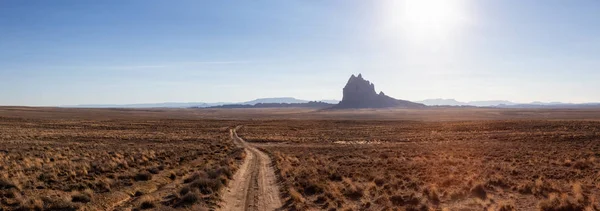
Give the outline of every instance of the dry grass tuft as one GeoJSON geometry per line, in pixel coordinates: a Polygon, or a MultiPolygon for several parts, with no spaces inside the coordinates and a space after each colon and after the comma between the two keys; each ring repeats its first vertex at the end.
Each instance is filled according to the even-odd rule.
{"type": "Polygon", "coordinates": [[[20,189],[20,188],[17,183],[3,176],[4,177],[0,177],[0,190],[10,189],[14,188],[16,189],[20,189]]]}
{"type": "Polygon", "coordinates": [[[158,205],[157,199],[156,199],[152,197],[145,196],[140,200],[141,202],[138,207],[139,210],[144,210],[156,208],[158,205]]]}
{"type": "Polygon", "coordinates": [[[82,203],[86,203],[90,202],[93,196],[93,192],[89,189],[86,190],[82,192],[77,192],[72,195],[72,200],[70,201],[75,202],[82,203]]]}
{"type": "Polygon", "coordinates": [[[470,193],[474,196],[478,198],[482,199],[482,200],[487,198],[487,193],[483,185],[482,184],[478,184],[471,188],[470,193]]]}
{"type": "Polygon", "coordinates": [[[186,194],[181,198],[181,199],[176,205],[176,207],[185,207],[190,206],[199,202],[200,200],[200,198],[197,193],[190,192],[186,194]]]}
{"type": "Polygon", "coordinates": [[[152,179],[152,174],[148,172],[139,172],[141,173],[137,173],[134,177],[134,180],[137,181],[147,181],[152,179]]]}
{"type": "Polygon", "coordinates": [[[598,205],[595,201],[595,197],[590,197],[584,192],[580,183],[575,183],[572,185],[572,189],[570,193],[550,193],[547,199],[542,201],[538,205],[540,210],[547,211],[569,211],[598,210],[598,205]]]}
{"type": "Polygon", "coordinates": [[[71,201],[64,198],[55,198],[43,197],[42,200],[44,204],[44,210],[48,210],[73,211],[78,210],[81,206],[77,204],[72,202],[71,201]]]}

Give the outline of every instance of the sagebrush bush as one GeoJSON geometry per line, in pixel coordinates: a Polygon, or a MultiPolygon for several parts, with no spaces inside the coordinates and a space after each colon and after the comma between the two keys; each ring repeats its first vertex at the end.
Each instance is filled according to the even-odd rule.
{"type": "Polygon", "coordinates": [[[190,183],[189,186],[192,189],[196,189],[200,191],[200,193],[206,194],[210,194],[218,191],[223,185],[219,179],[199,178],[190,183]]]}
{"type": "Polygon", "coordinates": [[[80,192],[78,193],[74,193],[76,194],[72,195],[72,202],[87,203],[91,201],[91,199],[92,195],[88,193],[84,193],[80,192]]]}
{"type": "Polygon", "coordinates": [[[15,188],[19,189],[16,183],[13,181],[7,178],[0,178],[0,190],[7,189],[15,188]]]}
{"type": "Polygon", "coordinates": [[[196,172],[190,176],[184,179],[184,183],[189,183],[194,181],[200,178],[205,178],[209,176],[203,171],[199,171],[197,172],[196,172]]]}
{"type": "Polygon", "coordinates": [[[62,198],[54,198],[44,197],[42,199],[44,203],[44,210],[48,210],[73,211],[77,210],[81,207],[79,205],[74,203],[69,200],[62,198]]]}
{"type": "Polygon", "coordinates": [[[545,211],[582,211],[585,209],[585,205],[577,201],[565,194],[551,193],[547,199],[540,202],[539,205],[540,210],[545,211]]]}
{"type": "Polygon", "coordinates": [[[134,177],[134,180],[137,181],[147,181],[152,179],[152,174],[151,174],[148,172],[141,172],[137,173],[134,177]]]}
{"type": "Polygon", "coordinates": [[[183,207],[190,206],[198,202],[199,202],[200,198],[197,193],[189,192],[183,196],[177,204],[176,206],[179,207],[183,207]]]}
{"type": "Polygon", "coordinates": [[[139,209],[143,210],[155,208],[157,207],[156,200],[156,199],[150,197],[146,197],[142,199],[142,201],[139,206],[139,209]]]}
{"type": "Polygon", "coordinates": [[[480,184],[478,184],[471,188],[470,192],[472,195],[481,199],[486,199],[487,197],[487,193],[484,187],[484,185],[480,184]]]}

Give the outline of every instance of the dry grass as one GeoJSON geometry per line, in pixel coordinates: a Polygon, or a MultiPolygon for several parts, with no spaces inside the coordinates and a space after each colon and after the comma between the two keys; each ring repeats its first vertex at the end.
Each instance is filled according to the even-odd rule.
{"type": "Polygon", "coordinates": [[[451,122],[367,121],[300,121],[274,120],[248,123],[239,134],[248,140],[257,143],[274,158],[286,192],[289,209],[348,210],[567,210],[598,210],[600,171],[600,122],[576,121],[477,121],[451,122]]]}
{"type": "Polygon", "coordinates": [[[239,133],[242,137],[257,144],[273,158],[289,210],[590,210],[600,210],[600,121],[600,112],[596,109],[576,110],[562,109],[476,109],[442,108],[418,110],[401,110],[320,111],[301,109],[81,109],[0,107],[0,210],[89,210],[130,209],[135,210],[158,209],[210,210],[217,206],[220,191],[227,183],[245,154],[229,140],[227,129],[236,125],[246,125],[239,133]],[[394,121],[374,121],[368,119],[386,119],[394,121]]]}
{"type": "Polygon", "coordinates": [[[423,109],[375,109],[321,110],[302,108],[260,108],[238,109],[169,109],[165,108],[145,109],[123,109],[117,108],[97,109],[49,108],[29,107],[0,107],[0,116],[5,117],[63,119],[91,119],[96,120],[166,118],[171,119],[197,119],[258,120],[288,119],[309,120],[400,120],[423,121],[449,121],[482,120],[546,119],[561,120],[600,120],[600,109],[596,108],[582,109],[516,109],[482,108],[434,107],[423,109]]]}
{"type": "Polygon", "coordinates": [[[167,207],[209,207],[215,207],[218,202],[219,195],[218,191],[231,177],[232,172],[236,169],[243,151],[233,145],[229,137],[228,128],[235,123],[227,121],[188,120],[172,120],[161,118],[124,117],[108,120],[90,116],[86,118],[32,118],[0,117],[0,210],[56,210],[101,209],[133,207],[144,209],[167,207]],[[182,180],[197,172],[208,172],[205,178],[199,178],[187,185],[182,180]],[[195,190],[185,194],[179,194],[178,188],[190,186],[195,190]],[[163,191],[162,187],[175,186],[175,190],[163,191]]]}

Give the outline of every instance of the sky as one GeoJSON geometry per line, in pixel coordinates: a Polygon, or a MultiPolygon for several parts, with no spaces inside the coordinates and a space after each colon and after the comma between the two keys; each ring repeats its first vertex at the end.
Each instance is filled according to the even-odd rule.
{"type": "Polygon", "coordinates": [[[361,0],[285,0],[221,1],[111,0],[98,1],[78,0],[0,0],[0,105],[54,106],[58,105],[151,103],[166,102],[237,102],[269,97],[293,97],[306,100],[341,99],[343,87],[351,75],[360,73],[375,84],[375,89],[395,98],[415,101],[433,98],[451,98],[463,101],[490,100],[507,100],[524,103],[533,101],[600,102],[600,1],[594,0],[396,0],[365,1],[361,0]]]}

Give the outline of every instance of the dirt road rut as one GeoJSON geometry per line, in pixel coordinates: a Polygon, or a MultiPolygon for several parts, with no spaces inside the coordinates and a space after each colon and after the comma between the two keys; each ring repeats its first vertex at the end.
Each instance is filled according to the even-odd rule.
{"type": "Polygon", "coordinates": [[[268,211],[280,209],[282,206],[277,179],[273,170],[271,161],[268,155],[249,144],[239,137],[236,132],[237,128],[230,131],[231,138],[237,145],[245,148],[246,153],[246,157],[243,163],[235,174],[233,179],[223,193],[223,206],[218,210],[229,211],[268,211]]]}

